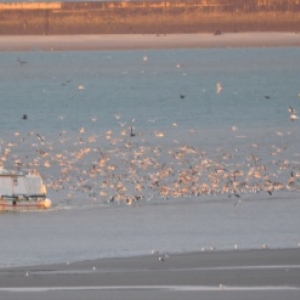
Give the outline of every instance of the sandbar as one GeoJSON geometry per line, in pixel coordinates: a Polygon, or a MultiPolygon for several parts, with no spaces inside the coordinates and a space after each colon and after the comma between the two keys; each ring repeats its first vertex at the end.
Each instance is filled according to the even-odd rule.
{"type": "Polygon", "coordinates": [[[4,268],[0,269],[0,298],[11,299],[53,299],[60,296],[66,299],[99,299],[100,295],[106,299],[159,299],[199,299],[199,294],[208,299],[248,299],[258,298],[269,299],[295,299],[300,297],[300,248],[293,249],[265,249],[249,250],[209,251],[168,255],[164,253],[157,253],[146,256],[121,258],[111,258],[79,262],[68,262],[60,264],[25,267],[4,268]]]}
{"type": "Polygon", "coordinates": [[[268,47],[300,47],[300,34],[291,32],[290,33],[274,32],[252,32],[250,33],[224,33],[220,35],[208,34],[170,34],[162,35],[140,34],[119,34],[85,35],[52,35],[46,36],[32,35],[26,36],[6,35],[0,36],[0,51],[88,51],[111,50],[168,49],[190,49],[207,48],[268,47]]]}

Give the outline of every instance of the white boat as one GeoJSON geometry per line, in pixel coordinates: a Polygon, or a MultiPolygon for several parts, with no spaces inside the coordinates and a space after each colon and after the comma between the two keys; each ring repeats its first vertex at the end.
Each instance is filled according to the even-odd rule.
{"type": "Polygon", "coordinates": [[[47,209],[51,207],[51,200],[46,197],[46,188],[40,175],[36,174],[27,174],[12,172],[1,169],[0,172],[0,211],[19,210],[28,210],[43,209],[47,209]]]}

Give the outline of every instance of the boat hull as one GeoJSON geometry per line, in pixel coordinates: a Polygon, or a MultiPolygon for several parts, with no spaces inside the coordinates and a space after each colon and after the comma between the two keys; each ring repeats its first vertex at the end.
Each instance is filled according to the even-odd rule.
{"type": "Polygon", "coordinates": [[[49,209],[51,206],[51,201],[48,199],[46,199],[38,201],[18,201],[14,202],[10,201],[6,201],[1,199],[0,202],[0,211],[25,211],[38,210],[42,210],[49,209]]]}

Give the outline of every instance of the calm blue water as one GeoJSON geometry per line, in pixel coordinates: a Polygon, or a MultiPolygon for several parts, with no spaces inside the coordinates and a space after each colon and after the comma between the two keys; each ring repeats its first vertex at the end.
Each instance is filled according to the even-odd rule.
{"type": "Polygon", "coordinates": [[[209,128],[219,128],[233,124],[246,127],[285,126],[290,124],[287,112],[288,105],[299,107],[299,75],[300,53],[298,48],[278,49],[215,49],[162,51],[68,52],[43,53],[38,51],[22,53],[1,53],[0,69],[1,89],[1,105],[5,113],[0,120],[0,126],[6,130],[20,130],[20,117],[24,113],[28,114],[30,121],[21,123],[24,129],[31,130],[36,128],[45,133],[63,129],[75,129],[88,123],[89,129],[110,128],[119,125],[115,122],[114,114],[121,114],[123,122],[135,117],[137,126],[147,128],[151,125],[147,120],[157,118],[156,125],[162,128],[167,128],[175,121],[186,127],[209,128]],[[221,82],[224,90],[220,95],[216,93],[216,82],[221,82]],[[81,93],[77,89],[77,85],[85,85],[85,90],[81,93]],[[18,62],[17,58],[29,62],[21,66],[18,62]],[[98,122],[90,123],[90,117],[98,117],[98,122]],[[59,122],[59,116],[65,117],[63,122],[59,122]],[[142,61],[146,54],[148,62],[142,61]],[[181,94],[185,95],[185,99],[180,99],[181,94]],[[176,68],[177,63],[183,68],[176,68]]]}
{"type": "MultiPolygon", "coordinates": [[[[274,248],[296,247],[300,241],[300,226],[299,178],[295,177],[293,186],[269,195],[265,192],[252,193],[240,191],[240,198],[225,194],[194,196],[162,197],[158,190],[149,186],[149,176],[155,177],[162,168],[173,169],[172,174],[160,181],[165,185],[172,185],[180,173],[211,160],[213,169],[202,169],[202,182],[208,183],[208,176],[219,162],[229,173],[241,169],[245,174],[242,180],[248,180],[247,173],[255,167],[260,167],[266,178],[288,184],[292,172],[300,172],[300,120],[290,122],[288,106],[300,111],[300,53],[299,48],[250,48],[243,49],[155,50],[129,51],[70,52],[0,52],[0,102],[2,114],[0,120],[0,143],[3,167],[9,169],[37,169],[45,180],[54,208],[46,212],[9,213],[0,215],[0,232],[1,246],[0,266],[38,264],[150,253],[153,248],[166,252],[194,251],[213,246],[219,249],[232,249],[235,243],[242,248],[258,248],[265,243],[274,248]],[[123,183],[130,195],[134,194],[134,186],[138,181],[144,185],[143,200],[132,206],[107,201],[113,194],[109,187],[102,186],[106,179],[113,184],[123,183]],[[184,159],[173,158],[181,151],[183,146],[193,147],[194,153],[186,154],[184,159]],[[90,171],[102,158],[109,158],[94,177],[90,171]],[[137,160],[152,157],[152,167],[145,167],[137,160]],[[221,93],[215,92],[218,81],[224,87],[221,93]],[[129,136],[129,126],[133,126],[135,137],[129,136]],[[114,166],[114,171],[108,170],[107,165],[114,166]],[[260,159],[255,163],[252,156],[256,156],[260,159]],[[28,120],[21,119],[25,113],[28,120]],[[28,62],[21,65],[18,60],[28,62]],[[85,90],[77,89],[81,85],[85,90]]],[[[256,184],[262,184],[262,179],[258,179],[256,184]]]]}

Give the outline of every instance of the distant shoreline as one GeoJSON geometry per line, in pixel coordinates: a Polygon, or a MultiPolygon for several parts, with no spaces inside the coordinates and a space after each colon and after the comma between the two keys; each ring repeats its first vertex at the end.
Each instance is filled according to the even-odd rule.
{"type": "Polygon", "coordinates": [[[168,34],[164,35],[144,34],[113,34],[91,35],[70,35],[38,36],[34,35],[24,36],[16,36],[4,35],[0,36],[0,51],[88,51],[111,50],[168,49],[186,49],[209,48],[238,48],[261,47],[300,47],[300,34],[296,33],[268,32],[252,32],[250,33],[225,33],[220,35],[208,34],[168,34]]]}

